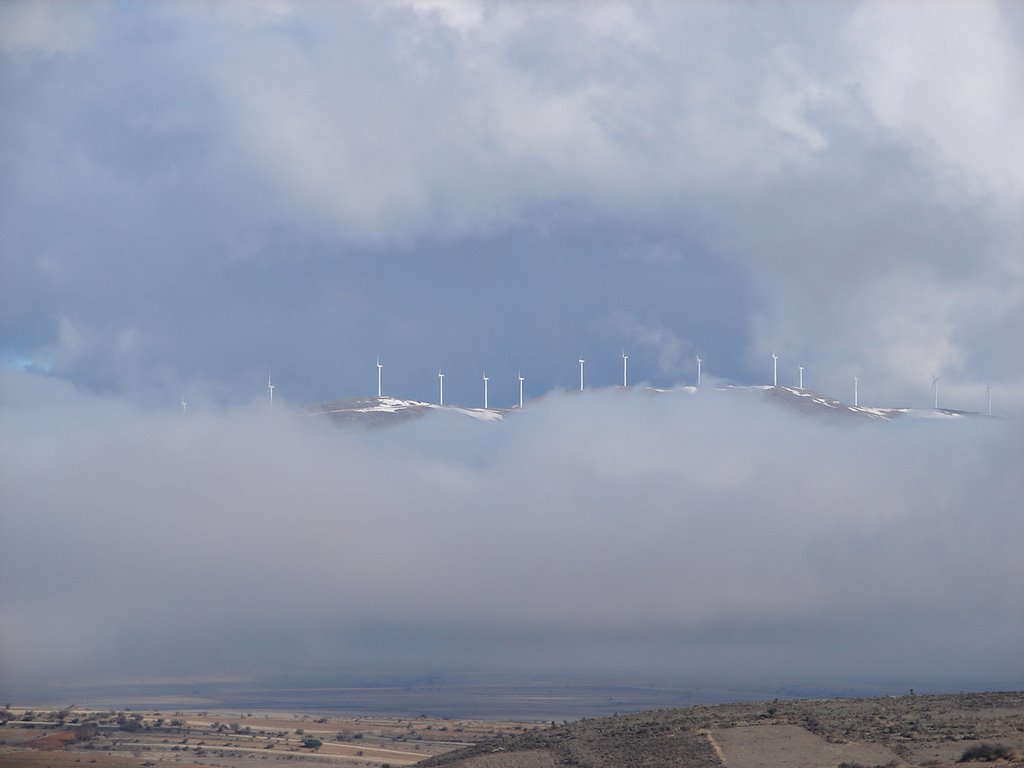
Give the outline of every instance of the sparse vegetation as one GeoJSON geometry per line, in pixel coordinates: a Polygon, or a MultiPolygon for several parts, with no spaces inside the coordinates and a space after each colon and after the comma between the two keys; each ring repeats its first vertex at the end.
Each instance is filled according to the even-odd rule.
{"type": "Polygon", "coordinates": [[[99,727],[93,723],[85,723],[78,726],[74,729],[75,738],[80,741],[88,741],[94,739],[99,733],[99,727]]]}
{"type": "Polygon", "coordinates": [[[119,729],[128,732],[136,732],[143,729],[142,716],[136,713],[129,716],[124,714],[118,713],[116,721],[119,729]]]}
{"type": "Polygon", "coordinates": [[[804,763],[841,768],[872,768],[951,765],[957,762],[1005,763],[1024,748],[1024,694],[963,694],[956,696],[930,696],[757,702],[674,709],[548,724],[468,721],[446,722],[440,718],[330,717],[331,730],[315,731],[320,716],[262,715],[242,726],[238,714],[221,713],[223,720],[178,712],[166,720],[155,712],[96,712],[74,708],[75,723],[59,726],[59,710],[35,712],[33,722],[22,724],[25,709],[0,709],[11,722],[0,729],[0,764],[17,768],[35,768],[47,764],[46,756],[31,749],[57,749],[72,753],[54,766],[75,763],[120,765],[130,752],[143,757],[136,763],[168,768],[204,754],[223,764],[223,758],[260,760],[266,768],[304,760],[322,760],[326,751],[352,768],[364,768],[390,759],[389,748],[403,765],[417,752],[431,765],[458,765],[469,756],[488,754],[489,768],[570,765],[598,768],[664,768],[686,765],[692,768],[721,768],[716,746],[728,757],[731,746],[756,743],[758,751],[787,740],[785,748],[818,748],[818,758],[807,758],[804,763]],[[323,747],[323,741],[352,742],[352,748],[323,747]],[[454,738],[466,746],[466,751],[452,752],[454,738]]]}

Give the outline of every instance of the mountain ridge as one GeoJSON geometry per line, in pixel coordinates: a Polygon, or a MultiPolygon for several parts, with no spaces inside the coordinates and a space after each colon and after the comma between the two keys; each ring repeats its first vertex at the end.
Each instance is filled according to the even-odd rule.
{"type": "MultiPolygon", "coordinates": [[[[806,416],[847,423],[870,421],[890,422],[902,418],[927,419],[943,421],[971,418],[1001,418],[974,411],[940,408],[885,407],[853,405],[812,390],[794,387],[765,385],[755,386],[726,385],[706,388],[685,386],[669,389],[649,387],[605,387],[589,389],[585,392],[569,391],[564,394],[583,396],[591,392],[640,392],[652,395],[669,395],[676,394],[695,395],[705,392],[760,394],[772,404],[801,413],[806,416]]],[[[432,413],[453,413],[484,422],[499,422],[521,410],[515,406],[508,408],[485,408],[433,403],[389,396],[341,398],[313,403],[300,408],[303,413],[326,416],[339,425],[376,427],[418,419],[432,413]]],[[[548,396],[544,395],[524,403],[524,410],[548,396]]]]}

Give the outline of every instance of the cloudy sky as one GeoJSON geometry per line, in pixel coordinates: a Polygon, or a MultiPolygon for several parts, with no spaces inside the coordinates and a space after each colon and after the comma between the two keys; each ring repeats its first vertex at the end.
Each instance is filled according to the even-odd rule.
{"type": "Polygon", "coordinates": [[[1018,682],[1024,678],[1019,506],[1024,438],[1015,423],[837,429],[713,395],[658,400],[609,392],[546,399],[529,415],[491,426],[436,419],[376,434],[337,432],[263,403],[271,369],[279,401],[295,404],[374,392],[379,354],[388,394],[433,400],[442,367],[447,401],[478,406],[486,370],[493,404],[512,404],[521,370],[528,398],[575,386],[581,354],[593,385],[617,383],[626,350],[632,379],[662,386],[694,382],[696,354],[720,381],[769,383],[773,350],[780,355],[780,383],[795,383],[802,364],[808,386],[849,401],[858,375],[861,404],[929,406],[934,375],[947,407],[982,410],[988,384],[999,414],[1024,414],[1024,4],[1008,2],[649,2],[645,3],[197,2],[0,2],[0,579],[4,583],[0,682],[69,681],[85,666],[99,674],[208,672],[300,656],[316,663],[505,664],[511,669],[637,667],[745,675],[771,667],[783,678],[834,670],[859,681],[908,673],[929,680],[1018,682]]]}
{"type": "Polygon", "coordinates": [[[950,407],[981,408],[988,383],[1002,413],[1024,409],[1024,360],[1019,353],[1024,316],[1024,44],[1024,10],[1016,3],[463,3],[456,2],[268,3],[5,2],[0,8],[0,298],[0,353],[6,366],[41,371],[140,402],[238,402],[260,393],[271,368],[281,397],[295,403],[372,392],[380,353],[391,394],[432,399],[441,366],[451,400],[476,403],[482,370],[492,373],[495,400],[512,402],[519,368],[534,395],[574,383],[578,356],[587,357],[594,384],[615,382],[624,348],[636,379],[663,385],[693,380],[696,353],[723,379],[766,383],[774,350],[787,380],[804,364],[809,385],[845,399],[857,374],[865,401],[889,405],[927,405],[933,373],[950,407]]]}

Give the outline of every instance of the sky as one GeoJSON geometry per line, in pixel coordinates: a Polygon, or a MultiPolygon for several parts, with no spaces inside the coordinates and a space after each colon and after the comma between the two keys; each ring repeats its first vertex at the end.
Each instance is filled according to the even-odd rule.
{"type": "Polygon", "coordinates": [[[89,389],[153,406],[177,403],[183,392],[196,407],[245,402],[275,376],[276,396],[295,404],[374,392],[379,354],[389,395],[433,400],[442,368],[450,401],[475,405],[487,370],[496,402],[513,403],[521,370],[529,397],[574,384],[582,355],[595,385],[616,383],[625,351],[635,380],[663,386],[694,382],[696,354],[719,378],[767,384],[775,351],[784,383],[794,383],[801,364],[809,387],[849,400],[855,374],[866,402],[880,406],[928,405],[934,376],[949,407],[982,409],[988,384],[1000,413],[1020,413],[1024,402],[1024,360],[1019,353],[1024,316],[1024,144],[1024,15],[1018,3],[760,3],[162,2],[5,2],[0,8],[0,354],[6,367],[48,373],[89,389]]]}
{"type": "Polygon", "coordinates": [[[8,2],[0,4],[0,573],[0,688],[75,680],[83,674],[205,674],[305,658],[318,664],[501,665],[511,669],[651,668],[788,679],[810,674],[1020,684],[1024,643],[1019,562],[1022,435],[1016,422],[838,428],[709,392],[660,398],[607,390],[569,399],[584,356],[589,387],[617,385],[628,353],[631,381],[666,388],[695,382],[697,354],[710,381],[767,385],[777,352],[780,384],[797,383],[850,402],[856,375],[861,405],[930,407],[937,377],[944,407],[983,411],[990,385],[996,414],[1024,414],[1024,5],[1011,2],[345,2],[8,2]],[[480,406],[486,371],[492,406],[516,403],[520,371],[533,407],[495,426],[440,416],[381,432],[339,431],[265,402],[271,372],[279,407],[374,393],[380,357],[386,394],[433,401],[443,368],[446,402],[480,406]]]}

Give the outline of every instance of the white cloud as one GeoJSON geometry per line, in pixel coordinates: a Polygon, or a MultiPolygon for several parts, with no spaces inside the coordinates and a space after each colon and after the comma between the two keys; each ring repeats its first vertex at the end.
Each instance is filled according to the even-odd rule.
{"type": "Polygon", "coordinates": [[[906,136],[908,141],[930,153],[947,174],[962,176],[977,194],[997,196],[1007,205],[1019,207],[1024,196],[1024,148],[1019,138],[1024,132],[1024,60],[1019,39],[1013,37],[1013,27],[1006,23],[997,0],[964,3],[948,1],[935,3],[907,2],[863,2],[847,32],[846,38],[859,88],[873,112],[883,125],[906,136]]]}
{"type": "MultiPolygon", "coordinates": [[[[6,48],[24,67],[5,69],[14,106],[3,114],[4,226],[5,307],[18,350],[35,357],[46,345],[85,372],[98,368],[103,356],[76,353],[73,333],[55,345],[39,330],[60,314],[73,319],[82,343],[114,350],[121,328],[133,328],[145,342],[122,344],[125,381],[139,375],[130,364],[187,368],[179,361],[145,359],[191,298],[204,297],[203,329],[219,327],[226,297],[254,317],[282,290],[279,317],[309,311],[304,328],[312,357],[332,340],[316,335],[341,322],[356,341],[384,334],[370,306],[391,312],[398,337],[436,311],[413,284],[419,263],[472,249],[474,265],[452,256],[429,289],[440,307],[471,305],[454,275],[479,265],[492,269],[490,283],[475,288],[494,317],[527,306],[554,346],[595,342],[579,306],[645,319],[642,333],[660,371],[685,371],[678,342],[691,336],[738,375],[754,375],[772,349],[817,370],[816,380],[841,392],[855,367],[898,401],[914,396],[921,373],[963,377],[965,394],[991,379],[1010,404],[1024,403],[1024,371],[997,341],[1024,321],[1020,218],[1021,48],[1006,5],[897,3],[755,9],[732,3],[579,4],[426,2],[377,4],[156,4],[129,15],[95,5],[11,5],[19,19],[45,15],[47,28],[88,22],[104,30],[103,56],[81,46],[43,67],[25,48],[6,48]],[[716,274],[706,285],[733,292],[703,299],[705,327],[684,327],[674,300],[648,296],[652,273],[665,284],[691,285],[694,270],[716,274]],[[266,264],[295,264],[286,278],[238,288],[266,264]],[[141,16],[160,34],[140,40],[141,16]],[[499,267],[517,253],[507,286],[499,267]],[[516,268],[538,277],[516,283],[516,268]]],[[[436,357],[464,350],[468,324],[448,314],[436,357]]],[[[183,331],[165,333],[178,349],[196,349],[183,331]]],[[[250,359],[273,354],[250,340],[250,359]]],[[[336,373],[323,366],[309,375],[330,378],[336,373]]]]}
{"type": "Polygon", "coordinates": [[[619,333],[645,350],[655,354],[659,372],[673,376],[678,376],[690,372],[693,367],[691,363],[693,349],[690,343],[681,338],[669,328],[656,324],[646,324],[627,313],[618,311],[609,318],[610,325],[619,333]]]}
{"type": "Polygon", "coordinates": [[[93,47],[99,40],[103,16],[110,10],[107,2],[79,3],[72,0],[10,0],[0,5],[0,51],[7,52],[38,53],[46,55],[73,54],[93,47]]]}
{"type": "Polygon", "coordinates": [[[798,142],[802,152],[794,153],[798,162],[806,156],[811,156],[827,147],[829,138],[809,119],[809,112],[814,109],[822,110],[826,109],[825,101],[830,95],[806,70],[791,47],[779,46],[773,51],[759,100],[761,115],[767,123],[798,142]]]}

